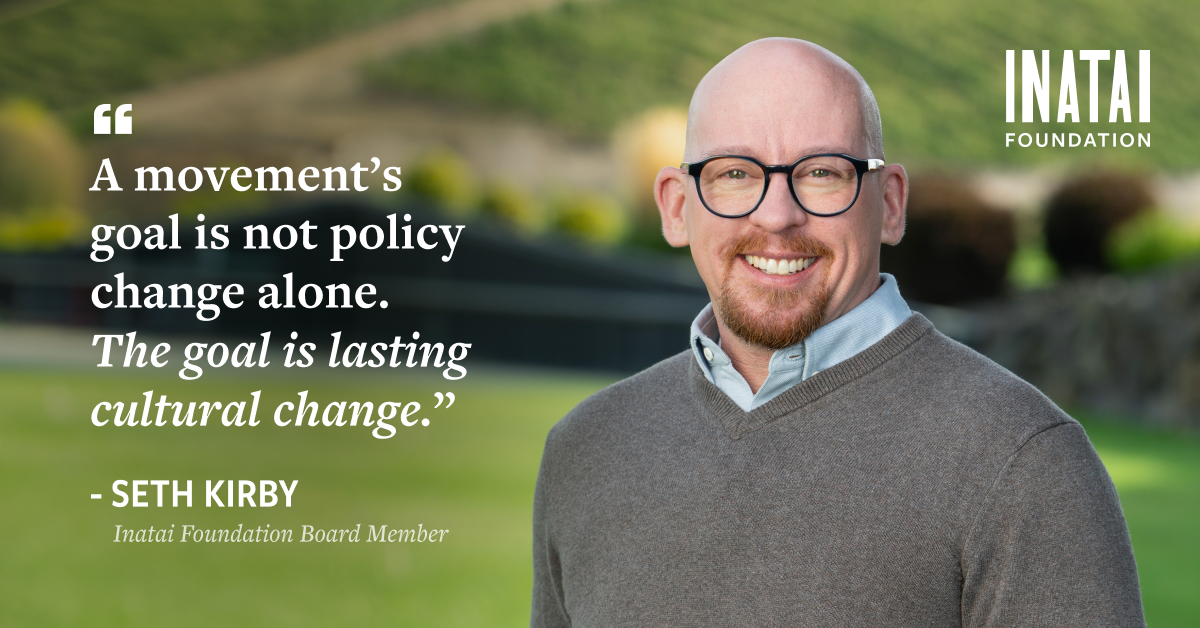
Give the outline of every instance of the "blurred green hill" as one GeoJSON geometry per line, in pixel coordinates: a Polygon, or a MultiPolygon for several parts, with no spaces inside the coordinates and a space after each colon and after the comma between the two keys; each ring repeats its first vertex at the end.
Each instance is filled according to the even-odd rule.
{"type": "Polygon", "coordinates": [[[450,4],[445,0],[178,0],[167,2],[146,2],[138,0],[16,0],[0,3],[0,98],[26,97],[61,111],[94,106],[105,97],[209,71],[231,68],[266,55],[290,51],[433,4],[450,4]]]}
{"type": "MultiPolygon", "coordinates": [[[[1160,0],[1120,1],[1015,0],[962,3],[939,0],[877,4],[844,3],[818,6],[777,0],[744,5],[708,0],[572,2],[366,68],[374,89],[408,99],[520,113],[586,139],[606,139],[619,122],[657,105],[685,106],[697,81],[714,62],[749,40],[772,35],[806,38],[841,54],[867,77],[880,101],[891,159],[919,166],[1019,165],[1059,161],[1177,169],[1200,166],[1200,155],[1190,147],[1200,128],[1200,69],[1190,52],[1200,46],[1200,4],[1160,0]],[[1136,49],[1152,49],[1154,122],[1147,124],[1004,124],[1004,50],[1051,50],[1050,115],[1056,111],[1062,49],[1126,49],[1136,104],[1136,49]],[[1004,132],[1047,132],[1151,132],[1152,149],[1005,149],[1004,132]]],[[[236,67],[265,56],[300,49],[446,0],[183,0],[165,4],[130,0],[27,0],[0,3],[0,100],[16,96],[43,103],[61,114],[78,115],[106,97],[203,73],[236,67]]],[[[1111,65],[1102,62],[1099,90],[1102,121],[1111,88],[1111,65]]],[[[1087,100],[1087,64],[1076,61],[1080,98],[1087,100]]]]}
{"type": "MultiPolygon", "coordinates": [[[[695,84],[716,61],[746,42],[766,36],[799,37],[825,46],[857,67],[872,86],[881,106],[890,159],[913,165],[973,166],[978,163],[1021,164],[1050,161],[1105,162],[1124,166],[1182,168],[1200,165],[1192,140],[1200,134],[1200,73],[1194,52],[1200,44],[1200,4],[1187,2],[1095,0],[1020,0],[980,2],[806,3],[772,1],[749,4],[710,0],[614,0],[606,3],[570,4],[428,50],[413,52],[369,70],[376,87],[392,93],[526,113],[583,137],[604,138],[619,121],[654,105],[686,106],[695,84]],[[1136,106],[1137,49],[1152,50],[1152,122],[1147,124],[1005,124],[1005,51],[1009,49],[1050,49],[1053,72],[1050,88],[1051,120],[1056,120],[1062,49],[1125,49],[1136,106]],[[1046,132],[1152,132],[1152,149],[1005,149],[1004,132],[1046,132]]],[[[1101,119],[1106,121],[1113,63],[1101,63],[1099,86],[1101,119]]],[[[1087,63],[1076,60],[1077,83],[1086,121],[1087,63]]]]}

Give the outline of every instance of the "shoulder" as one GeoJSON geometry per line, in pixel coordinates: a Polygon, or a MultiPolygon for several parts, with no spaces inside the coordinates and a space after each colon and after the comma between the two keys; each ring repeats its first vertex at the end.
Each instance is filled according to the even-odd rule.
{"type": "Polygon", "coordinates": [[[1076,424],[1074,420],[1035,387],[982,354],[932,329],[909,347],[899,367],[906,371],[900,378],[907,384],[902,397],[926,410],[926,416],[952,432],[970,433],[995,440],[1001,448],[1014,451],[1038,433],[1065,424],[1076,424]]]}
{"type": "Polygon", "coordinates": [[[1047,485],[1064,486],[1064,477],[1088,485],[1088,491],[1100,495],[1111,485],[1082,427],[1038,389],[984,355],[931,329],[880,370],[887,374],[874,380],[871,395],[872,406],[885,408],[872,426],[896,436],[905,457],[921,461],[923,479],[957,496],[957,528],[966,534],[1002,485],[1016,494],[1035,494],[1047,485]]]}

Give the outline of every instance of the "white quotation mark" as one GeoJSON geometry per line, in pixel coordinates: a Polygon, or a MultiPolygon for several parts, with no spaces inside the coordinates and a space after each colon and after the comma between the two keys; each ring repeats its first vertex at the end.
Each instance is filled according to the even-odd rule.
{"type": "MultiPolygon", "coordinates": [[[[435,392],[434,395],[437,400],[437,404],[433,407],[438,408],[442,407],[442,403],[448,401],[445,408],[449,408],[455,402],[455,395],[451,392],[446,392],[444,395],[440,392],[435,392]]],[[[431,424],[428,418],[423,418],[420,422],[422,426],[427,426],[431,424]]],[[[405,424],[408,425],[407,421],[405,424]]]]}
{"type": "MultiPolygon", "coordinates": [[[[94,134],[112,134],[112,121],[107,114],[112,108],[112,104],[103,104],[96,107],[94,114],[94,134]]],[[[129,115],[132,110],[132,104],[122,104],[117,109],[115,114],[116,122],[116,134],[132,134],[132,117],[129,115]]]]}

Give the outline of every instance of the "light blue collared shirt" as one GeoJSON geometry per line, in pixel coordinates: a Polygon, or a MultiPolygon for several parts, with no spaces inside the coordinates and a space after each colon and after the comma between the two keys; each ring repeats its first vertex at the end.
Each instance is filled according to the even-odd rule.
{"type": "Polygon", "coordinates": [[[705,307],[693,322],[691,328],[692,350],[705,376],[746,412],[764,404],[798,383],[865,350],[885,337],[911,316],[912,312],[900,294],[894,276],[881,272],[882,285],[869,297],[849,312],[817,329],[807,338],[799,343],[774,352],[770,360],[768,377],[757,393],[752,392],[748,384],[719,345],[719,332],[711,303],[705,307]]]}

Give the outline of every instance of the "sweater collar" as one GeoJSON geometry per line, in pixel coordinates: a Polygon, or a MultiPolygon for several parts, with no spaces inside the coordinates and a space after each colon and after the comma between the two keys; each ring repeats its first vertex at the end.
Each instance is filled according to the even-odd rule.
{"type": "Polygon", "coordinates": [[[880,286],[865,300],[847,313],[817,329],[801,342],[774,352],[769,363],[769,374],[757,393],[753,392],[721,347],[718,328],[711,303],[702,310],[691,325],[691,347],[695,358],[708,380],[716,385],[746,412],[761,406],[798,383],[872,346],[910,317],[911,311],[899,292],[895,278],[890,274],[880,273],[880,286]]]}
{"type": "Polygon", "coordinates": [[[731,437],[736,440],[748,433],[757,430],[863,376],[898,355],[913,343],[933,330],[933,325],[920,313],[914,313],[907,320],[878,342],[859,353],[795,385],[768,402],[747,412],[740,407],[722,390],[707,379],[706,375],[695,360],[688,360],[693,384],[704,405],[723,425],[731,437]]]}

